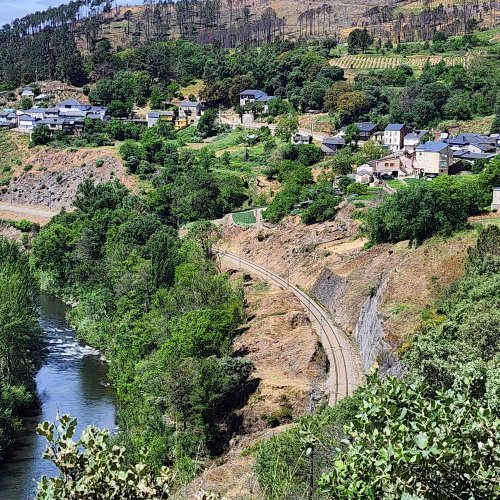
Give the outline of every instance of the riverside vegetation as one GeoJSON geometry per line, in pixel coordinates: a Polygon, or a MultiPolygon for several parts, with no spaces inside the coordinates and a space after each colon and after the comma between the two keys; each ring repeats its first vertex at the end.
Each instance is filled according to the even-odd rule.
{"type": "MultiPolygon", "coordinates": [[[[115,472],[103,464],[114,460],[126,475],[127,468],[138,466],[138,476],[130,472],[130,484],[116,487],[118,491],[134,491],[135,498],[164,498],[199,472],[207,458],[222,454],[236,424],[231,411],[243,403],[252,390],[250,362],[231,353],[231,342],[243,317],[242,289],[219,273],[209,254],[217,232],[209,222],[195,222],[181,241],[171,226],[203,216],[203,212],[190,216],[185,207],[210,210],[212,205],[194,203],[204,191],[180,191],[178,197],[164,197],[159,205],[157,189],[141,200],[116,182],[94,186],[90,179],[80,186],[74,212],[57,215],[39,234],[33,244],[32,262],[44,287],[78,304],[70,313],[81,337],[104,352],[110,364],[110,379],[118,390],[120,431],[115,448],[108,435],[89,431],[77,445],[72,443],[68,460],[83,464],[64,491],[61,480],[43,480],[39,498],[67,498],[76,487],[92,492],[99,488],[87,458],[98,450],[106,480],[112,483],[115,472]],[[143,485],[150,493],[139,493],[143,485]]],[[[371,498],[413,495],[435,499],[453,490],[460,497],[495,498],[499,493],[496,473],[499,466],[498,337],[500,230],[492,225],[480,231],[477,245],[470,252],[465,275],[448,293],[446,299],[429,312],[422,331],[401,356],[408,373],[401,379],[380,380],[373,374],[357,392],[334,407],[303,417],[298,425],[254,447],[258,480],[266,498],[371,498]]],[[[417,243],[434,234],[447,234],[466,226],[467,215],[490,201],[490,186],[498,181],[498,158],[470,179],[456,179],[419,183],[403,188],[370,212],[364,222],[371,233],[395,241],[413,236],[417,243]],[[438,202],[433,225],[422,225],[429,207],[419,202],[428,188],[438,202]],[[411,223],[397,205],[410,198],[418,215],[411,223]],[[451,198],[461,203],[451,223],[444,215],[451,198]]],[[[56,437],[48,423],[39,430],[52,444],[49,456],[66,476],[63,447],[72,436],[73,421],[65,416],[56,437]]]]}
{"type": "Polygon", "coordinates": [[[232,410],[244,402],[252,367],[248,360],[231,354],[231,342],[237,327],[243,318],[243,300],[241,287],[220,273],[209,257],[214,228],[208,223],[198,222],[191,227],[188,237],[183,240],[139,199],[117,183],[96,185],[88,181],[80,186],[75,202],[76,211],[58,215],[41,232],[34,243],[32,258],[45,288],[77,304],[70,316],[82,339],[102,350],[110,365],[109,376],[116,388],[119,402],[118,423],[122,431],[119,438],[132,456],[139,456],[141,448],[147,446],[149,466],[172,465],[177,473],[176,480],[182,483],[198,472],[202,459],[222,453],[233,431],[232,410]]]}
{"type": "MultiPolygon", "coordinates": [[[[224,452],[239,423],[232,415],[253,390],[251,362],[232,353],[231,342],[244,317],[242,287],[220,273],[209,252],[217,235],[214,227],[203,219],[213,218],[242,205],[251,195],[240,170],[239,152],[215,157],[217,141],[196,152],[186,151],[171,130],[162,125],[124,143],[120,151],[130,171],[142,161],[152,166],[155,172],[138,174],[153,185],[139,198],[117,182],[94,185],[90,178],[80,185],[71,214],[63,211],[38,233],[32,245],[31,262],[42,287],[75,304],[70,316],[82,339],[102,350],[110,365],[109,376],[118,393],[120,434],[116,439],[93,429],[69,447],[75,421],[63,417],[57,435],[48,423],[39,429],[51,442],[47,456],[60,468],[63,480],[71,463],[80,463],[71,481],[43,479],[38,498],[70,498],[76,488],[94,494],[104,484],[114,484],[118,495],[128,494],[130,498],[165,498],[200,472],[207,460],[224,452]],[[99,484],[88,458],[97,453],[105,482],[99,484]],[[177,227],[190,222],[186,238],[178,239],[177,227]]],[[[410,495],[432,496],[448,491],[460,492],[460,496],[493,497],[499,493],[495,473],[498,468],[498,321],[499,231],[496,227],[485,229],[470,257],[465,278],[456,285],[403,357],[409,373],[401,380],[369,378],[362,388],[338,405],[302,419],[298,425],[256,447],[256,470],[264,495],[272,499],[298,496],[355,498],[410,495]]],[[[491,187],[500,183],[498,158],[482,165],[474,175],[416,182],[385,198],[377,208],[364,209],[363,224],[373,243],[410,239],[417,243],[434,234],[447,234],[467,226],[467,216],[481,211],[491,200],[491,187]]],[[[315,147],[292,147],[281,141],[272,153],[264,145],[276,140],[263,128],[252,147],[272,169],[266,172],[288,185],[308,186],[323,199],[330,195],[335,203],[326,202],[324,209],[332,210],[343,194],[356,194],[346,177],[338,177],[340,191],[320,191],[329,182],[313,182],[310,159],[323,160],[315,147]]],[[[10,440],[16,430],[15,417],[26,402],[42,352],[32,300],[25,299],[7,303],[13,317],[27,320],[25,345],[18,344],[18,379],[3,388],[2,403],[5,407],[2,433],[10,440]]],[[[6,284],[16,272],[31,298],[38,288],[29,271],[28,258],[12,244],[2,244],[6,284]]],[[[374,145],[351,145],[344,155],[371,155],[374,145]]],[[[21,340],[11,336],[11,323],[6,323],[7,347],[21,340]]],[[[337,177],[339,165],[326,165],[337,177]]],[[[217,127],[212,119],[202,127],[217,127]]]]}
{"type": "Polygon", "coordinates": [[[21,252],[17,245],[0,237],[0,400],[0,460],[21,426],[18,416],[24,411],[35,404],[34,386],[34,377],[43,359],[43,342],[42,331],[37,320],[38,285],[29,267],[27,254],[21,252]]]}

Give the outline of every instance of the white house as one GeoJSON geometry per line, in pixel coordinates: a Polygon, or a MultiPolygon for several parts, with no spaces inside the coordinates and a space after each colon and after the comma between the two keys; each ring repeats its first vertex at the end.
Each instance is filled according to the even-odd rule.
{"type": "Polygon", "coordinates": [[[264,91],[256,89],[247,89],[239,94],[240,102],[240,106],[243,107],[248,104],[256,102],[262,104],[264,113],[267,113],[269,108],[269,101],[275,98],[274,96],[268,96],[264,91]]]}
{"type": "Polygon", "coordinates": [[[78,116],[85,117],[92,107],[92,106],[80,103],[77,99],[68,99],[58,103],[57,107],[59,110],[60,115],[67,114],[73,116],[78,116]]]}
{"type": "Polygon", "coordinates": [[[493,189],[493,198],[491,208],[493,210],[500,211],[500,187],[496,187],[494,188],[493,189]]]}
{"type": "Polygon", "coordinates": [[[297,133],[293,135],[292,134],[291,140],[292,144],[299,145],[306,144],[311,144],[312,140],[312,136],[310,135],[305,135],[297,133]]]}
{"type": "Polygon", "coordinates": [[[440,141],[430,141],[416,147],[416,158],[414,164],[414,166],[418,173],[422,173],[426,175],[448,175],[448,168],[453,164],[453,152],[449,145],[440,141]]]}
{"type": "Polygon", "coordinates": [[[32,108],[30,109],[25,111],[25,113],[33,118],[37,119],[43,119],[47,116],[46,115],[47,108],[32,108]]]}
{"type": "Polygon", "coordinates": [[[33,88],[29,87],[25,87],[22,92],[21,95],[21,97],[25,97],[30,98],[34,97],[34,92],[33,88]]]}
{"type": "Polygon", "coordinates": [[[107,108],[103,106],[91,106],[87,113],[87,117],[93,119],[98,119],[102,121],[106,121],[107,117],[107,108]]]}
{"type": "Polygon", "coordinates": [[[20,131],[25,132],[31,132],[33,129],[35,125],[36,121],[36,119],[28,115],[24,114],[18,117],[18,127],[20,131]]]}
{"type": "Polygon", "coordinates": [[[383,145],[388,148],[391,152],[395,152],[403,149],[404,142],[404,138],[408,131],[407,127],[403,124],[394,123],[388,125],[384,130],[383,145]]]}
{"type": "Polygon", "coordinates": [[[373,167],[367,164],[363,164],[356,169],[356,182],[358,183],[369,184],[373,179],[374,170],[373,167]]]}

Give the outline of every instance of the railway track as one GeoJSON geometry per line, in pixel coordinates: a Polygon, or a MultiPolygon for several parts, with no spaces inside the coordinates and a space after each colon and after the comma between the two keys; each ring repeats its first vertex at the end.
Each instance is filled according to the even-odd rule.
{"type": "Polygon", "coordinates": [[[245,258],[217,249],[213,249],[222,261],[258,276],[267,281],[292,292],[298,299],[308,314],[312,325],[319,337],[327,356],[330,367],[324,389],[329,393],[329,404],[333,405],[342,398],[351,394],[357,386],[361,383],[362,377],[355,352],[353,347],[333,320],[320,304],[299,288],[275,273],[245,258]]]}

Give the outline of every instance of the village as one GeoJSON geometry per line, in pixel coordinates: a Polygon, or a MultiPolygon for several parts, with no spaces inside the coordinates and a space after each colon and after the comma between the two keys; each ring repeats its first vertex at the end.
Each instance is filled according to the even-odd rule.
{"type": "MultiPolygon", "coordinates": [[[[379,184],[392,179],[432,178],[440,175],[467,174],[475,161],[492,159],[500,153],[500,134],[460,133],[453,135],[445,131],[414,129],[403,123],[389,123],[384,129],[371,122],[357,122],[353,124],[357,130],[354,139],[357,147],[371,141],[387,150],[387,155],[357,166],[350,177],[358,183],[367,184],[379,184]]],[[[57,101],[54,95],[39,92],[35,95],[35,87],[19,88],[20,103],[32,101],[33,105],[30,109],[3,108],[0,112],[0,129],[32,134],[36,127],[45,126],[50,132],[61,131],[69,135],[82,135],[86,120],[96,120],[107,122],[113,119],[106,106],[89,104],[87,99],[69,98],[57,101]]],[[[152,128],[160,122],[168,122],[176,131],[197,124],[208,107],[192,97],[170,104],[163,110],[149,110],[144,113],[135,113],[128,118],[119,118],[123,121],[129,121],[152,128]]],[[[239,93],[239,108],[226,110],[223,119],[219,108],[218,122],[227,126],[254,129],[267,126],[273,131],[277,127],[260,120],[268,114],[269,102],[275,98],[258,89],[247,89],[239,93]]],[[[318,144],[326,157],[332,157],[348,145],[346,134],[349,126],[344,126],[335,135],[316,133],[300,128],[291,135],[291,143],[297,145],[318,144]]],[[[84,95],[73,91],[74,95],[84,95]]]]}

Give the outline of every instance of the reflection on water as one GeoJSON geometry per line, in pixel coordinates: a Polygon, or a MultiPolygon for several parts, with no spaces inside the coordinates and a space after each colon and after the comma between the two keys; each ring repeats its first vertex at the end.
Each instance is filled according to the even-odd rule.
{"type": "Polygon", "coordinates": [[[38,415],[24,419],[24,432],[5,462],[0,467],[0,500],[24,500],[33,498],[37,480],[43,475],[55,475],[55,468],[41,457],[45,447],[45,440],[35,434],[36,425],[45,420],[55,420],[56,414],[66,413],[78,418],[77,437],[82,429],[91,424],[110,429],[114,429],[115,409],[113,392],[105,383],[107,367],[100,361],[98,352],[90,347],[80,345],[76,340],[74,331],[70,328],[65,319],[66,306],[57,299],[45,295],[41,296],[41,309],[40,322],[46,333],[48,348],[48,354],[46,362],[37,375],[36,381],[41,407],[38,415]]]}

